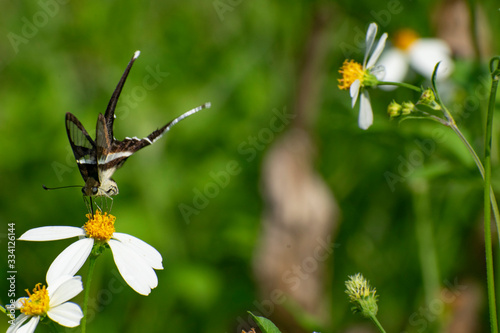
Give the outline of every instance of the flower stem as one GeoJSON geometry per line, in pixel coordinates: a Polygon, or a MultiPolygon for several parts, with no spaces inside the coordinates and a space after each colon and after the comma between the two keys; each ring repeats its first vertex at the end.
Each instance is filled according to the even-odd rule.
{"type": "Polygon", "coordinates": [[[410,84],[399,82],[383,81],[379,81],[378,80],[377,85],[388,85],[397,86],[410,89],[418,92],[422,92],[422,89],[419,87],[410,84]]]}
{"type": "MultiPolygon", "coordinates": [[[[448,125],[457,135],[464,144],[472,156],[476,164],[483,179],[485,178],[485,171],[482,163],[480,159],[470,144],[459,129],[454,122],[448,125]]],[[[490,195],[491,199],[490,199],[497,230],[500,230],[500,212],[497,203],[496,197],[494,193],[493,189],[490,185],[490,195]]],[[[498,235],[500,242],[500,232],[498,235]]]]}
{"type": "Polygon", "coordinates": [[[491,209],[493,209],[494,218],[497,226],[498,237],[500,238],[500,216],[497,202],[491,184],[491,146],[493,115],[497,89],[500,76],[500,57],[496,56],[490,62],[490,71],[492,79],[488,109],[485,138],[485,153],[484,166],[472,147],[458,128],[449,110],[444,106],[439,97],[435,84],[435,75],[439,63],[437,64],[433,74],[432,81],[437,103],[441,106],[444,114],[448,122],[448,126],[455,132],[470,152],[484,180],[484,227],[485,249],[487,272],[487,284],[491,332],[498,333],[498,328],[496,304],[494,280],[494,275],[491,232],[491,209]],[[493,67],[496,62],[496,68],[493,67]]]}
{"type": "Polygon", "coordinates": [[[88,309],[88,302],[90,291],[91,282],[94,269],[97,257],[97,255],[93,254],[91,254],[89,258],[89,266],[87,276],[87,280],[85,285],[85,289],[83,305],[83,314],[84,316],[82,320],[81,327],[81,332],[84,333],[86,332],[87,311],[88,309]]]}
{"type": "Polygon", "coordinates": [[[498,333],[498,328],[495,293],[493,259],[491,233],[491,150],[493,115],[500,72],[500,62],[499,58],[493,58],[490,63],[490,66],[492,79],[489,102],[488,105],[488,112],[486,125],[485,142],[484,171],[484,200],[484,227],[485,247],[486,257],[487,279],[489,307],[491,332],[498,333]],[[492,68],[495,61],[498,68],[494,69],[492,68]]]}
{"type": "Polygon", "coordinates": [[[380,332],[385,333],[386,333],[386,332],[376,317],[377,316],[372,315],[371,317],[370,315],[370,318],[377,328],[378,328],[380,332]]]}

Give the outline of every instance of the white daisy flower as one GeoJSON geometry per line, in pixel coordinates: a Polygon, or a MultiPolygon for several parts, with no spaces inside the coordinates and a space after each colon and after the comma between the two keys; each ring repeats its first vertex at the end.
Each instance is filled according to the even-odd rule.
{"type": "Polygon", "coordinates": [[[375,48],[373,48],[378,27],[375,23],[371,23],[368,28],[366,38],[366,47],[363,64],[362,65],[352,60],[345,60],[339,72],[343,76],[339,81],[339,89],[350,89],[350,93],[352,100],[352,107],[354,108],[361,90],[360,103],[360,108],[358,124],[361,129],[367,129],[373,124],[373,114],[368,92],[365,87],[376,86],[379,80],[383,79],[384,71],[382,66],[375,66],[384,48],[388,36],[385,32],[379,40],[375,48]]]}
{"type": "MultiPolygon", "coordinates": [[[[410,67],[428,79],[431,79],[436,64],[440,62],[437,74],[437,80],[442,80],[447,78],[454,71],[454,63],[451,57],[452,52],[449,46],[442,40],[435,38],[419,38],[416,32],[410,29],[403,29],[395,34],[393,42],[393,47],[387,49],[382,55],[378,63],[385,67],[385,81],[401,82],[404,78],[410,67]]],[[[393,86],[383,86],[383,88],[388,90],[396,88],[393,86]]]]}
{"type": "Polygon", "coordinates": [[[18,240],[35,241],[47,241],[64,239],[72,237],[81,238],[61,252],[48,269],[47,276],[48,281],[62,275],[74,275],[83,265],[92,251],[94,245],[108,245],[111,249],[115,263],[120,273],[129,286],[141,295],[148,295],[158,284],[158,280],[154,270],[163,269],[161,254],[150,245],[139,239],[127,234],[115,232],[114,223],[115,217],[106,213],[102,214],[98,210],[95,215],[87,214],[88,221],[82,228],[67,226],[59,226],[41,227],[29,230],[21,236],[18,240]]]}
{"type": "Polygon", "coordinates": [[[83,313],[79,305],[67,301],[79,294],[83,289],[82,281],[80,276],[73,276],[65,275],[53,280],[47,280],[47,289],[45,286],[41,287],[41,283],[37,284],[33,290],[33,294],[26,290],[29,296],[20,298],[16,301],[15,307],[21,311],[21,314],[17,317],[12,325],[8,328],[7,333],[29,333],[34,332],[36,327],[40,320],[47,316],[52,320],[63,326],[70,327],[77,327],[83,317],[83,313]]]}

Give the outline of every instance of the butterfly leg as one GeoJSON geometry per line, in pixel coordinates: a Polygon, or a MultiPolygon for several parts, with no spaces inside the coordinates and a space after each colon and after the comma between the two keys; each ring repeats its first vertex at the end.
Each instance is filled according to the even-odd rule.
{"type": "Polygon", "coordinates": [[[83,199],[86,205],[87,209],[93,218],[94,215],[93,204],[92,197],[86,196],[84,194],[83,199]]]}

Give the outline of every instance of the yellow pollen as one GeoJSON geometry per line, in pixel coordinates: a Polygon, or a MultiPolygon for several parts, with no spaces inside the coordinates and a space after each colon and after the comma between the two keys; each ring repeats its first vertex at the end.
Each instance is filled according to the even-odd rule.
{"type": "Polygon", "coordinates": [[[30,298],[22,300],[22,306],[20,310],[23,314],[31,316],[38,316],[45,315],[49,309],[49,299],[48,292],[45,286],[41,287],[41,283],[38,283],[33,290],[33,295],[26,288],[26,291],[30,298]]]}
{"type": "Polygon", "coordinates": [[[398,48],[404,51],[408,50],[411,45],[420,37],[418,35],[414,30],[410,29],[404,29],[397,31],[393,39],[394,45],[398,48]]]}
{"type": "Polygon", "coordinates": [[[116,217],[106,212],[102,216],[100,211],[96,211],[93,217],[89,214],[86,215],[88,222],[84,226],[87,236],[95,239],[101,241],[106,241],[110,239],[115,231],[114,223],[116,219],[116,217]]]}
{"type": "Polygon", "coordinates": [[[362,65],[358,63],[353,60],[345,60],[342,66],[338,72],[342,75],[342,79],[338,79],[339,83],[338,87],[342,90],[348,90],[355,80],[360,80],[362,84],[365,75],[365,71],[363,69],[362,65]]]}

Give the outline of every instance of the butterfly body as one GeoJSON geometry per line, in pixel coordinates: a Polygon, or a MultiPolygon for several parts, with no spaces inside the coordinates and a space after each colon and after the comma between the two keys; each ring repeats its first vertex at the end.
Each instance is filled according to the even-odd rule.
{"type": "Polygon", "coordinates": [[[97,196],[110,197],[119,193],[118,187],[115,181],[111,178],[115,171],[123,165],[126,159],[142,148],[152,144],[166,133],[170,128],[183,119],[205,108],[210,107],[210,103],[206,103],[179,116],[161,128],[154,131],[145,138],[127,137],[121,141],[115,139],[113,133],[113,126],[115,118],[114,111],[123,86],[134,61],[140,55],[138,50],[131,59],[112,96],[104,115],[99,114],[96,129],[96,137],[95,142],[90,136],[79,120],[71,113],[66,113],[66,130],[78,166],[85,183],[82,189],[83,194],[90,197],[97,196]]]}

